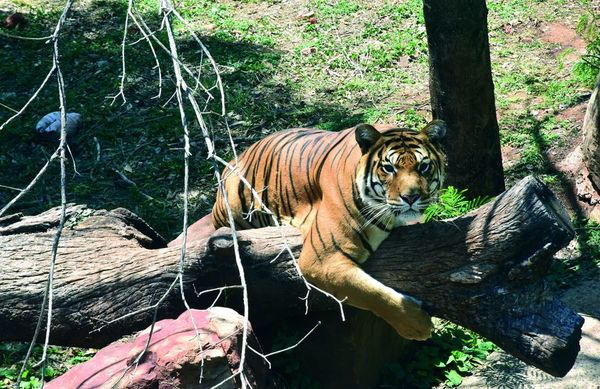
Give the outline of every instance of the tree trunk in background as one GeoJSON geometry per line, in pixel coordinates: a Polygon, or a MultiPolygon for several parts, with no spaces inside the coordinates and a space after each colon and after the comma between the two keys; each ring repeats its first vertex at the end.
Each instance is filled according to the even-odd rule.
{"type": "Polygon", "coordinates": [[[424,0],[424,14],[428,40],[430,72],[430,91],[433,118],[445,120],[449,128],[446,144],[448,159],[448,174],[447,185],[468,189],[470,196],[500,194],[504,189],[504,181],[500,148],[499,131],[496,115],[489,49],[487,22],[487,10],[485,0],[424,0]]]}
{"type": "Polygon", "coordinates": [[[600,87],[600,73],[588,105],[583,125],[584,139],[582,149],[585,163],[589,171],[589,178],[597,192],[599,192],[600,184],[600,99],[598,95],[600,87]]]}

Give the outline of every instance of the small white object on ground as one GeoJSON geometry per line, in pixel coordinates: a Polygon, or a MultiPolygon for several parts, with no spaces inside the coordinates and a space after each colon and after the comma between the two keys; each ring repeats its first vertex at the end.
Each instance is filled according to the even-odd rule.
{"type": "MultiPolygon", "coordinates": [[[[61,113],[58,111],[52,112],[44,116],[36,125],[36,133],[43,135],[47,135],[60,134],[61,122],[61,113]]],[[[78,128],[81,122],[81,114],[72,112],[66,114],[66,123],[65,127],[67,135],[74,135],[78,128]]]]}

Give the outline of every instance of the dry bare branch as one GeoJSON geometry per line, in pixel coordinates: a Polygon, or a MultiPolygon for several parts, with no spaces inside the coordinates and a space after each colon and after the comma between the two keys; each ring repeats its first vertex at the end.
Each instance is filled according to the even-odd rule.
{"type": "MultiPolygon", "coordinates": [[[[16,387],[20,387],[20,383],[28,362],[38,338],[41,328],[44,311],[47,311],[46,320],[46,329],[42,355],[40,363],[42,366],[42,383],[44,379],[52,318],[53,296],[53,285],[54,273],[58,248],[66,218],[66,208],[67,204],[66,195],[66,169],[65,165],[66,157],[66,138],[67,134],[66,129],[67,117],[65,91],[65,87],[60,66],[60,55],[58,46],[60,33],[73,2],[72,0],[67,0],[65,6],[57,24],[51,39],[53,43],[53,64],[52,69],[56,70],[60,107],[61,120],[60,135],[60,141],[58,150],[60,157],[60,188],[61,198],[60,219],[52,247],[50,266],[42,303],[34,335],[27,352],[17,379],[16,387]]],[[[25,194],[23,190],[19,195],[25,194]]],[[[3,208],[3,210],[7,209],[8,205],[3,208]]],[[[40,177],[42,173],[37,175],[40,177]]]]}

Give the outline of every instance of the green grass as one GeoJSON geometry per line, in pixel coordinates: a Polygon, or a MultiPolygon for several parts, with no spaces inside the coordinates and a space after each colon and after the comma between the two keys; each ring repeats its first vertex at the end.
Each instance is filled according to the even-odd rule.
{"type": "Polygon", "coordinates": [[[594,8],[589,0],[580,0],[584,7],[584,11],[581,16],[577,25],[577,32],[586,42],[586,53],[575,65],[573,69],[573,76],[579,83],[592,89],[595,84],[600,67],[600,16],[594,8]]]}
{"type": "Polygon", "coordinates": [[[577,232],[576,242],[579,253],[572,256],[568,256],[552,263],[551,270],[547,277],[549,284],[556,288],[569,288],[578,283],[582,279],[598,278],[600,263],[600,224],[590,220],[575,219],[573,223],[577,232]]]}
{"type": "MultiPolygon", "coordinates": [[[[568,146],[573,138],[577,133],[577,128],[570,122],[557,119],[551,116],[537,117],[530,113],[516,116],[508,116],[500,121],[501,131],[501,144],[520,149],[520,157],[505,173],[510,180],[515,180],[529,174],[546,175],[552,176],[557,174],[555,165],[549,160],[548,153],[551,148],[568,146]]],[[[554,188],[561,190],[563,182],[559,185],[550,185],[554,188]]],[[[556,184],[556,180],[552,181],[548,184],[556,184]]]]}
{"type": "Polygon", "coordinates": [[[323,0],[318,0],[313,2],[313,4],[318,11],[317,16],[344,16],[351,15],[357,12],[360,8],[360,3],[355,1],[347,0],[342,0],[334,2],[327,1],[323,0]]]}

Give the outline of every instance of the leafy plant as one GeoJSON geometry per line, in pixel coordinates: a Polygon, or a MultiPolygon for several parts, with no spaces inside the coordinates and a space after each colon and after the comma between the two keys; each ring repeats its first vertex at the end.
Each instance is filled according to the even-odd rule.
{"type": "Polygon", "coordinates": [[[585,11],[581,16],[578,22],[576,30],[579,35],[586,41],[586,54],[582,56],[580,61],[574,66],[573,71],[575,78],[588,87],[592,87],[600,70],[600,18],[597,14],[595,8],[588,2],[584,0],[585,11]]]}
{"type": "Polygon", "coordinates": [[[440,220],[459,216],[479,207],[493,199],[490,196],[476,197],[472,199],[467,199],[465,195],[467,191],[466,189],[460,190],[452,186],[450,186],[441,192],[438,202],[430,205],[425,211],[425,221],[436,220],[440,220]]]}
{"type": "MultiPolygon", "coordinates": [[[[86,361],[92,358],[96,351],[84,349],[50,346],[47,353],[48,361],[47,365],[44,369],[44,378],[48,381],[62,374],[75,365],[86,361]]],[[[25,343],[6,342],[0,344],[0,388],[11,387],[15,385],[21,366],[22,360],[25,355],[29,345],[25,343]]],[[[42,372],[41,367],[36,367],[30,366],[42,356],[42,346],[36,346],[33,351],[32,358],[29,365],[22,373],[19,389],[32,389],[41,387],[42,383],[42,372]]]]}
{"type": "Polygon", "coordinates": [[[443,383],[449,387],[455,387],[461,384],[464,376],[470,375],[474,368],[483,362],[496,347],[493,343],[480,337],[475,333],[464,328],[446,321],[438,321],[431,339],[419,345],[418,353],[411,356],[411,361],[402,361],[387,365],[383,381],[385,385],[395,386],[399,383],[410,387],[421,388],[426,388],[443,383]]]}

